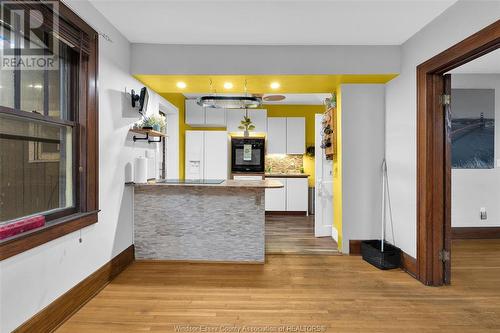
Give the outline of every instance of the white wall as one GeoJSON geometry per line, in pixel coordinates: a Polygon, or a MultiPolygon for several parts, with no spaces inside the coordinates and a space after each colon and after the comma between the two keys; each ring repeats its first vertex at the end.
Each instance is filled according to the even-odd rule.
{"type": "Polygon", "coordinates": [[[386,112],[386,146],[389,177],[395,227],[395,244],[408,254],[416,257],[416,66],[488,25],[498,20],[500,9],[500,1],[459,1],[402,45],[401,74],[387,85],[386,96],[387,107],[386,112]]]}
{"type": "Polygon", "coordinates": [[[379,239],[381,231],[381,203],[382,179],[381,164],[384,158],[385,142],[385,85],[375,84],[349,84],[341,86],[342,134],[342,207],[343,253],[349,253],[349,240],[356,240],[379,239]]]}
{"type": "MultiPolygon", "coordinates": [[[[452,169],[452,227],[475,227],[500,226],[500,166],[497,161],[495,169],[452,169]],[[487,208],[488,220],[480,220],[480,207],[487,208]]],[[[465,89],[495,89],[495,159],[500,158],[500,128],[498,121],[500,118],[500,74],[452,74],[452,88],[465,89]]],[[[453,109],[453,98],[452,100],[452,111],[453,109]]]]}
{"type": "MultiPolygon", "coordinates": [[[[128,132],[130,125],[139,119],[137,111],[131,109],[129,96],[124,93],[125,89],[139,90],[142,85],[129,75],[130,61],[130,44],[86,1],[69,1],[70,6],[95,28],[111,36],[113,43],[99,38],[99,160],[99,206],[101,210],[98,223],[82,230],[65,236],[0,262],[0,333],[9,332],[21,324],[132,244],[132,217],[131,213],[132,201],[131,190],[124,187],[128,163],[133,164],[134,158],[148,149],[154,152],[156,144],[133,143],[128,132]],[[78,239],[81,233],[83,242],[79,244],[78,239]]],[[[150,91],[149,111],[158,110],[160,102],[168,107],[169,103],[150,91]]]]}
{"type": "Polygon", "coordinates": [[[399,73],[400,65],[400,46],[237,46],[205,45],[170,45],[148,44],[132,44],[132,55],[131,74],[191,74],[196,75],[209,74],[326,74],[388,74],[399,73]]]}

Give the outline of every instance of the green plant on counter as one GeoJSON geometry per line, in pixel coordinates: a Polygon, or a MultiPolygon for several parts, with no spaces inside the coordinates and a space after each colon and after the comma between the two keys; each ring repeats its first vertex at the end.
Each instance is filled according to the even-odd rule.
{"type": "Polygon", "coordinates": [[[150,127],[154,129],[155,131],[159,131],[164,132],[165,130],[166,123],[165,121],[165,117],[158,115],[154,115],[147,117],[148,116],[144,117],[144,118],[141,124],[142,127],[150,127]]]}
{"type": "Polygon", "coordinates": [[[239,129],[244,130],[245,136],[248,136],[249,133],[248,132],[255,129],[255,127],[251,120],[248,116],[244,116],[240,123],[242,124],[239,126],[238,127],[239,129]]]}

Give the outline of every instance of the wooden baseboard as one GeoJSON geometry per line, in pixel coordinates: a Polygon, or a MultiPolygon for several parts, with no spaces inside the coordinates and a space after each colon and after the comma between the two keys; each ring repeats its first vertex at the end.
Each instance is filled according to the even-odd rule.
{"type": "Polygon", "coordinates": [[[306,216],[307,214],[307,212],[303,211],[267,211],[266,210],[265,215],[271,216],[275,215],[279,215],[284,216],[282,215],[297,216],[306,216]]]}
{"type": "Polygon", "coordinates": [[[357,256],[361,255],[361,240],[349,240],[349,255],[357,255],[357,256]]]}
{"type": "Polygon", "coordinates": [[[417,263],[416,258],[413,257],[402,251],[401,252],[401,269],[403,270],[415,278],[417,277],[417,263]]]}
{"type": "Polygon", "coordinates": [[[85,279],[65,293],[17,328],[14,332],[52,332],[60,326],[98,293],[130,264],[134,261],[134,246],[132,245],[126,249],[85,279]]]}
{"type": "Polygon", "coordinates": [[[452,227],[452,239],[500,239],[500,227],[452,227]]]}

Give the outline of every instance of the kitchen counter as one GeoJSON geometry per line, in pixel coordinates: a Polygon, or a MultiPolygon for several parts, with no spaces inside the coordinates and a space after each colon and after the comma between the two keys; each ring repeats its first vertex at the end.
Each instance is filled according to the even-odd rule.
{"type": "Polygon", "coordinates": [[[180,187],[178,186],[195,187],[214,187],[249,188],[281,188],[284,186],[281,182],[274,180],[225,180],[220,183],[208,183],[186,182],[163,182],[160,180],[156,181],[150,181],[146,183],[136,183],[130,182],[125,184],[128,185],[137,187],[160,186],[173,186],[180,187]]]}
{"type": "Polygon", "coordinates": [[[302,173],[266,173],[265,176],[267,178],[308,178],[310,175],[302,173]]]}
{"type": "Polygon", "coordinates": [[[128,183],[134,193],[134,235],[135,255],[137,259],[170,260],[220,262],[265,263],[265,192],[266,188],[280,188],[284,185],[276,180],[247,181],[243,180],[226,180],[216,184],[214,179],[210,184],[172,183],[156,181],[140,184],[128,183]]]}

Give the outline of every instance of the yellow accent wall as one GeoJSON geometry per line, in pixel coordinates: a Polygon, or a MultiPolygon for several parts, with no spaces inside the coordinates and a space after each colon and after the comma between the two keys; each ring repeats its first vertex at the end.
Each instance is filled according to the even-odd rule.
{"type": "MultiPolygon", "coordinates": [[[[315,144],[315,114],[322,114],[325,110],[324,105],[263,105],[262,108],[267,109],[267,113],[268,117],[305,117],[306,123],[306,147],[315,144]]],[[[310,175],[309,180],[309,186],[313,188],[315,179],[315,163],[314,158],[308,157],[305,155],[303,156],[304,172],[310,175]]]]}
{"type": "Polygon", "coordinates": [[[158,93],[197,93],[215,91],[219,93],[241,93],[247,91],[251,93],[329,93],[335,90],[340,84],[351,83],[385,83],[394,78],[398,74],[336,74],[296,75],[181,75],[149,75],[137,74],[133,76],[158,93]],[[277,89],[271,89],[269,85],[273,82],[278,82],[281,86],[277,89]],[[234,85],[232,89],[225,89],[223,86],[225,82],[230,82],[234,85]],[[181,81],[185,83],[186,87],[182,89],[175,86],[181,81]],[[210,80],[212,80],[212,91],[210,88],[210,80]],[[248,84],[245,91],[245,82],[248,84]]]}
{"type": "Polygon", "coordinates": [[[338,247],[340,251],[342,248],[342,239],[343,241],[342,232],[342,125],[342,112],[341,93],[341,89],[339,86],[336,93],[337,97],[337,118],[336,116],[337,128],[336,138],[337,144],[337,154],[333,162],[333,173],[334,171],[333,180],[333,195],[334,217],[333,225],[337,229],[338,233],[338,247]]]}

